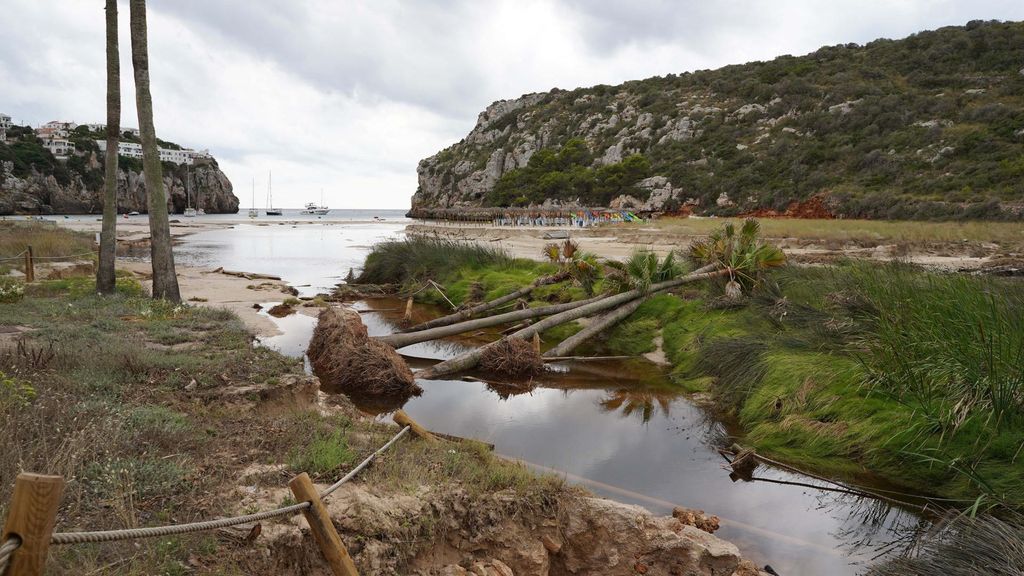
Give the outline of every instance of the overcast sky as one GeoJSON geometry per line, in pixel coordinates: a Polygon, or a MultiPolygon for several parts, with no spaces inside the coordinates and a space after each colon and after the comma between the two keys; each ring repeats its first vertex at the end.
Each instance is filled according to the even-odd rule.
{"type": "MultiPolygon", "coordinates": [[[[1023,0],[678,0],[368,0],[364,1],[230,0],[149,0],[149,33],[152,88],[158,137],[195,148],[209,148],[235,186],[244,207],[250,205],[250,181],[256,177],[257,204],[262,206],[267,172],[272,168],[276,204],[294,208],[319,199],[321,187],[331,208],[406,208],[416,187],[416,162],[461,139],[474,125],[478,112],[493,101],[558,87],[568,89],[810,52],[823,45],[902,37],[916,31],[981,19],[1024,20],[1023,0]]],[[[83,123],[105,121],[104,13],[102,0],[3,0],[0,11],[0,111],[33,126],[55,118],[83,123]]],[[[128,31],[127,1],[120,3],[123,107],[122,126],[137,126],[128,31]]]]}

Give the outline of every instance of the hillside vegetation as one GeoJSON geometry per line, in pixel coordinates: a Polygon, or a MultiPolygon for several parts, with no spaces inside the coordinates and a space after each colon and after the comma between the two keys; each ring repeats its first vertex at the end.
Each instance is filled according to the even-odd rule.
{"type": "Polygon", "coordinates": [[[467,138],[419,164],[420,187],[413,199],[413,214],[426,215],[445,208],[487,206],[535,206],[554,199],[561,203],[726,215],[761,210],[787,211],[795,203],[819,196],[830,213],[850,217],[909,219],[954,218],[1017,218],[1024,198],[1024,22],[971,22],[965,26],[918,33],[903,39],[824,47],[810,54],[628,82],[529,95],[489,106],[467,138]]]}

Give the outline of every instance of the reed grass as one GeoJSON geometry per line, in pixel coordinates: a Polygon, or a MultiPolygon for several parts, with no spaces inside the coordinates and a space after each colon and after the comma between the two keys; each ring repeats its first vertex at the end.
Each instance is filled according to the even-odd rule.
{"type": "MultiPolygon", "coordinates": [[[[86,253],[91,251],[93,246],[93,238],[90,234],[70,230],[61,226],[22,222],[0,222],[0,258],[6,258],[16,256],[25,250],[28,246],[32,246],[34,255],[38,257],[62,257],[86,253]]],[[[11,263],[0,261],[0,265],[11,263]]]]}
{"type": "Polygon", "coordinates": [[[864,360],[869,370],[868,385],[919,412],[942,434],[952,434],[973,418],[996,430],[1024,424],[1024,285],[997,279],[926,273],[904,265],[893,264],[880,267],[855,266],[850,273],[852,289],[866,305],[866,318],[869,328],[863,340],[867,353],[864,360]]]}
{"type": "Polygon", "coordinates": [[[515,260],[500,248],[430,237],[415,237],[376,244],[366,259],[362,272],[357,279],[357,283],[372,284],[402,284],[429,279],[437,280],[449,276],[466,267],[477,269],[487,266],[510,266],[515,260]]]}

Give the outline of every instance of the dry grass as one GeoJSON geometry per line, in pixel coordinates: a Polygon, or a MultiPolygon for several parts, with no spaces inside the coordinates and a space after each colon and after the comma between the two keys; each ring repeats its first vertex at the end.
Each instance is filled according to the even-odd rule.
{"type": "MultiPolygon", "coordinates": [[[[765,219],[759,219],[763,236],[770,238],[797,238],[802,240],[865,241],[881,243],[919,242],[991,242],[1018,246],[1024,244],[1024,226],[1014,222],[983,222],[977,221],[953,222],[891,221],[833,219],[765,219]]],[[[686,235],[703,236],[719,228],[725,219],[703,218],[663,218],[653,222],[653,226],[668,233],[686,235]]],[[[635,224],[634,227],[647,227],[652,224],[635,224]]]]}
{"type": "MultiPolygon", "coordinates": [[[[0,304],[0,323],[30,327],[20,350],[15,343],[0,353],[0,435],[6,440],[0,453],[0,517],[4,517],[15,475],[22,470],[62,474],[68,482],[57,521],[59,531],[164,525],[263,510],[265,506],[243,501],[248,488],[282,490],[291,475],[305,471],[331,482],[353,463],[373,452],[396,432],[396,428],[361,418],[343,397],[322,413],[317,407],[276,410],[245,409],[219,399],[219,393],[252,383],[273,383],[302,369],[298,362],[253,344],[238,318],[220,310],[167,304],[138,297],[79,295],[60,280],[17,304],[0,304]],[[145,347],[145,342],[190,342],[189,350],[145,347]],[[257,465],[268,471],[243,478],[242,471],[257,465]]],[[[248,548],[220,541],[213,533],[122,543],[53,547],[47,574],[279,574],[273,562],[248,548]]],[[[390,489],[457,483],[474,495],[511,488],[524,497],[515,499],[516,506],[547,501],[561,489],[560,479],[539,480],[521,466],[497,461],[478,444],[428,445],[408,439],[399,443],[358,479],[390,489]]],[[[430,534],[428,524],[418,533],[430,534]]]]}
{"type": "Polygon", "coordinates": [[[93,246],[93,238],[90,234],[73,231],[56,225],[28,222],[20,222],[9,221],[0,223],[0,258],[10,257],[19,254],[29,246],[32,246],[34,255],[40,257],[52,257],[67,256],[91,251],[93,246]]]}

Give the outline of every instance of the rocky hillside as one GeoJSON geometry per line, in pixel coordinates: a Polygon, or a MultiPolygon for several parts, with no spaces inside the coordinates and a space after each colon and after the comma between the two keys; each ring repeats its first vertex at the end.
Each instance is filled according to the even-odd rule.
{"type": "Polygon", "coordinates": [[[419,187],[411,202],[413,216],[445,215],[452,208],[560,205],[604,206],[699,214],[780,213],[878,218],[1020,218],[1024,188],[1024,23],[972,22],[966,25],[919,33],[904,39],[824,47],[811,54],[604,86],[530,94],[494,103],[480,114],[476,126],[462,141],[419,163],[419,187]]]}
{"type": "MultiPolygon", "coordinates": [[[[66,160],[56,160],[31,134],[31,130],[18,128],[14,131],[16,140],[9,139],[8,144],[0,143],[0,215],[23,214],[88,214],[101,212],[104,177],[103,157],[92,139],[76,140],[77,153],[66,160]]],[[[171,213],[181,213],[186,207],[186,180],[193,206],[209,213],[237,213],[239,203],[230,181],[212,159],[197,159],[195,164],[187,167],[165,162],[163,166],[164,182],[169,198],[168,205],[171,213]]],[[[140,159],[121,157],[119,161],[118,213],[147,212],[146,192],[140,159]]]]}

